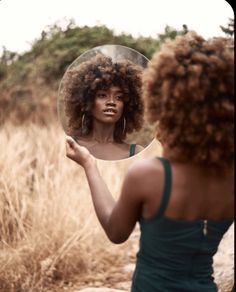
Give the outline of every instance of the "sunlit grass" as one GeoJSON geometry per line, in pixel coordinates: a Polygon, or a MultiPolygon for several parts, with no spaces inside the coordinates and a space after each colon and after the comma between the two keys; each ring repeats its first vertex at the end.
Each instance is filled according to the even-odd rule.
{"type": "MultiPolygon", "coordinates": [[[[81,276],[86,272],[104,270],[104,264],[120,264],[126,255],[117,256],[118,248],[110,243],[105,237],[98,223],[94,213],[88,188],[83,169],[65,157],[65,135],[59,127],[53,126],[44,129],[34,125],[18,127],[14,127],[9,124],[0,130],[0,240],[0,291],[38,291],[52,282],[58,280],[66,280],[81,276]]],[[[98,161],[99,167],[114,196],[118,195],[121,181],[125,171],[130,163],[131,159],[123,162],[108,162],[98,161]]]]}
{"type": "MultiPolygon", "coordinates": [[[[59,126],[52,125],[47,128],[43,128],[33,125],[15,127],[7,123],[0,131],[0,292],[59,291],[59,287],[50,289],[51,285],[67,284],[74,281],[83,283],[95,281],[103,281],[111,276],[115,268],[127,264],[127,254],[130,250],[130,242],[117,246],[107,240],[98,222],[94,212],[86,179],[82,168],[77,165],[72,161],[65,157],[65,135],[59,126]]],[[[161,155],[161,145],[154,141],[145,150],[133,158],[115,162],[98,161],[99,168],[114,197],[118,196],[122,181],[128,167],[134,160],[149,156],[161,155]]],[[[135,260],[135,255],[129,259],[135,260]]]]}

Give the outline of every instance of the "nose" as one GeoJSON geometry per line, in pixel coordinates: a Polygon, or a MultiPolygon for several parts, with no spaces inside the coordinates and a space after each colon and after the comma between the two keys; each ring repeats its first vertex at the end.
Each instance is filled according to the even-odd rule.
{"type": "Polygon", "coordinates": [[[115,106],[116,106],[116,100],[114,96],[113,95],[109,95],[107,101],[106,100],[106,105],[115,106]]]}

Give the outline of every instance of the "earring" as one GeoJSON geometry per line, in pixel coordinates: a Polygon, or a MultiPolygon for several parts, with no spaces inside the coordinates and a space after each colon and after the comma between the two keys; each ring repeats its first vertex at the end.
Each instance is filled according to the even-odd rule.
{"type": "Polygon", "coordinates": [[[81,131],[82,135],[86,133],[85,120],[85,112],[82,116],[81,123],[81,131]]]}
{"type": "Polygon", "coordinates": [[[124,116],[123,123],[123,129],[122,133],[125,134],[126,126],[126,120],[124,116]]]}

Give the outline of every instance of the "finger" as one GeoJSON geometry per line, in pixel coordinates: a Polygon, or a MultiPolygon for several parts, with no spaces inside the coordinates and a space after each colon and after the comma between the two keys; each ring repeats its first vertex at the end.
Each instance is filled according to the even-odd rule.
{"type": "Polygon", "coordinates": [[[74,139],[70,136],[66,136],[66,140],[70,146],[72,146],[76,143],[74,139]]]}
{"type": "Polygon", "coordinates": [[[73,150],[68,143],[67,141],[66,144],[66,156],[69,157],[73,154],[73,150]]]}
{"type": "Polygon", "coordinates": [[[71,148],[71,147],[68,141],[67,140],[65,144],[66,148],[67,153],[71,148]]]}
{"type": "Polygon", "coordinates": [[[66,143],[67,143],[69,148],[73,150],[74,150],[79,147],[78,143],[71,137],[69,136],[67,137],[66,138],[66,143]]]}

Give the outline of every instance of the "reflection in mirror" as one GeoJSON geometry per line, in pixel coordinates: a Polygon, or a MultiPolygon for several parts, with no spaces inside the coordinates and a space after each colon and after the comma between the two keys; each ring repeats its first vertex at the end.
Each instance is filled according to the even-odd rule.
{"type": "Polygon", "coordinates": [[[148,126],[144,122],[143,114],[144,110],[141,94],[141,83],[142,71],[147,66],[148,59],[141,54],[134,50],[123,46],[115,45],[104,45],[93,49],[84,53],[71,64],[64,75],[60,85],[58,99],[58,108],[59,116],[66,134],[71,136],[81,145],[86,147],[96,158],[106,160],[118,160],[127,158],[132,156],[143,150],[152,140],[151,132],[147,130],[148,126]]]}

